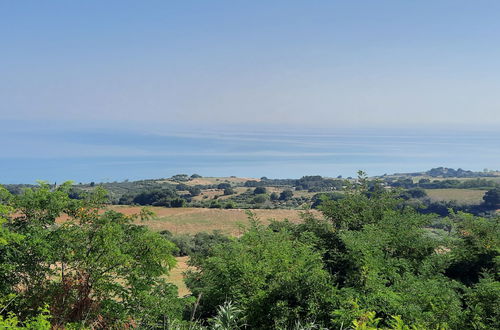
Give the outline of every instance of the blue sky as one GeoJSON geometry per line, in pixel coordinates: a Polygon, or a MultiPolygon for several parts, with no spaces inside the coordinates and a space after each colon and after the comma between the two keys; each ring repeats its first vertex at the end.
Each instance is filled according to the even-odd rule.
{"type": "MultiPolygon", "coordinates": [[[[149,157],[152,152],[171,154],[175,138],[165,145],[160,144],[151,152],[148,142],[138,146],[137,134],[163,136],[174,130],[190,134],[209,128],[216,132],[275,130],[286,132],[320,132],[331,134],[348,129],[412,130],[439,129],[494,131],[500,124],[500,42],[500,3],[496,1],[121,1],[0,1],[0,121],[11,130],[5,135],[3,159],[9,159],[10,168],[0,168],[5,173],[0,180],[31,180],[30,167],[14,176],[8,174],[22,149],[23,157],[45,154],[42,158],[63,159],[83,144],[72,139],[72,131],[85,132],[85,152],[101,157],[149,157]]],[[[204,144],[200,142],[185,144],[193,154],[204,144]]],[[[135,167],[138,176],[148,177],[148,172],[135,167]]],[[[70,176],[72,168],[67,166],[60,170],[70,176]]],[[[220,147],[217,152],[236,152],[220,147]]],[[[274,148],[270,151],[278,155],[282,150],[274,148]]],[[[100,168],[95,166],[88,169],[99,173],[100,168]]]]}

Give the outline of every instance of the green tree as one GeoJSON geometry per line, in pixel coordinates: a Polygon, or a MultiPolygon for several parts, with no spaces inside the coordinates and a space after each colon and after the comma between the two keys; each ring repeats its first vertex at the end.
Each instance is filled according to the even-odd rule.
{"type": "Polygon", "coordinates": [[[268,200],[268,196],[265,194],[258,194],[260,195],[255,195],[255,196],[252,200],[252,202],[256,204],[260,204],[264,203],[268,200]]]}
{"type": "MultiPolygon", "coordinates": [[[[16,266],[15,257],[13,254],[13,245],[20,243],[24,236],[10,230],[7,225],[7,221],[14,209],[4,204],[0,204],[0,299],[4,296],[12,293],[12,284],[17,282],[13,277],[13,272],[16,266]]],[[[0,201],[3,203],[7,203],[12,199],[12,195],[4,188],[0,186],[0,201]]]]}
{"type": "Polygon", "coordinates": [[[256,187],[253,192],[254,195],[265,194],[267,193],[267,189],[264,187],[256,187]]]}
{"type": "Polygon", "coordinates": [[[230,195],[235,194],[235,190],[232,188],[231,187],[227,187],[226,189],[225,187],[223,194],[226,195],[230,195]]]}
{"type": "Polygon", "coordinates": [[[217,307],[228,300],[235,301],[244,314],[246,323],[252,328],[267,329],[277,326],[289,328],[298,320],[314,319],[328,323],[330,306],[335,289],[329,285],[329,275],[323,268],[320,255],[314,251],[310,245],[294,240],[287,232],[274,232],[254,222],[250,229],[238,240],[214,247],[213,254],[206,259],[198,259],[197,270],[189,273],[188,284],[194,295],[202,295],[200,312],[203,317],[209,317],[217,314],[217,307]]]}
{"type": "Polygon", "coordinates": [[[470,323],[474,329],[500,329],[500,282],[493,275],[485,274],[485,276],[480,279],[478,283],[468,290],[466,296],[466,302],[468,307],[468,311],[467,315],[470,323]]]}
{"type": "Polygon", "coordinates": [[[478,217],[468,214],[460,213],[455,215],[451,218],[455,223],[453,244],[448,254],[449,264],[446,270],[447,276],[457,280],[466,285],[471,286],[477,283],[485,272],[495,274],[500,273],[500,220],[498,217],[494,218],[486,218],[478,217]]]}
{"type": "Polygon", "coordinates": [[[220,189],[226,189],[231,188],[231,184],[229,183],[221,183],[217,185],[217,188],[220,189]]]}
{"type": "Polygon", "coordinates": [[[200,188],[198,187],[189,187],[188,190],[190,194],[192,197],[200,195],[202,192],[200,188]]]}
{"type": "Polygon", "coordinates": [[[483,197],[484,203],[487,207],[492,208],[500,208],[500,188],[493,188],[495,189],[488,190],[483,197]]]}
{"type": "Polygon", "coordinates": [[[448,257],[435,251],[447,250],[447,243],[431,238],[425,229],[432,221],[432,217],[418,214],[410,208],[402,207],[396,192],[387,191],[361,175],[356,185],[347,191],[344,198],[337,200],[326,200],[319,206],[327,220],[331,221],[332,230],[323,230],[317,247],[325,252],[323,258],[335,281],[343,298],[342,306],[336,311],[334,321],[337,326],[358,318],[366,312],[375,311],[382,325],[389,326],[393,316],[400,315],[405,321],[428,328],[445,327],[460,327],[463,321],[461,304],[460,285],[443,275],[448,257]]]}
{"type": "Polygon", "coordinates": [[[176,296],[176,288],[161,279],[176,264],[172,254],[175,248],[173,244],[142,226],[134,225],[134,221],[148,216],[149,212],[145,211],[139,216],[128,216],[114,211],[100,212],[106,200],[106,194],[100,187],[79,201],[68,198],[69,182],[55,189],[42,182],[38,188],[28,189],[21,195],[11,197],[8,203],[17,212],[9,218],[9,229],[26,237],[12,245],[8,256],[12,264],[10,286],[18,294],[11,308],[25,318],[30,316],[30,311],[35,311],[46,304],[50,306],[53,324],[61,326],[68,322],[81,322],[98,327],[110,327],[131,322],[147,325],[156,322],[160,315],[180,316],[183,306],[176,296]],[[56,221],[63,215],[66,221],[59,225],[56,221]]]}
{"type": "Polygon", "coordinates": [[[280,193],[279,199],[283,201],[287,201],[291,199],[293,196],[293,191],[289,189],[286,189],[280,193]]]}

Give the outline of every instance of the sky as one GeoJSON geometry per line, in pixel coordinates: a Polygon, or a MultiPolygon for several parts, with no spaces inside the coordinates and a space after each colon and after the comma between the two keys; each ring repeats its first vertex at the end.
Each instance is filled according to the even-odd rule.
{"type": "MultiPolygon", "coordinates": [[[[280,132],[300,144],[300,138],[289,134],[346,134],[354,138],[362,130],[389,132],[397,136],[411,132],[424,138],[428,131],[448,130],[473,132],[494,132],[500,124],[500,1],[292,1],[91,1],[5,1],[0,1],[0,122],[4,165],[0,165],[0,181],[33,180],[34,167],[19,168],[21,158],[68,162],[76,153],[82,157],[54,172],[35,172],[58,179],[58,172],[70,177],[75,166],[93,162],[88,157],[149,157],[179,152],[173,149],[178,134],[199,136],[196,143],[186,143],[183,152],[194,154],[214,134],[235,138],[234,132],[280,132]],[[155,136],[156,144],[166,134],[172,138],[150,151],[151,140],[139,139],[139,135],[155,136]]],[[[101,175],[95,162],[79,175],[85,179],[101,175]]],[[[285,152],[278,144],[268,150],[256,142],[257,151],[278,155],[285,152]]],[[[238,155],[235,150],[214,142],[212,152],[238,155]]],[[[133,166],[130,176],[148,177],[149,171],[133,166]]],[[[489,159],[484,166],[500,165],[500,159],[489,159]]],[[[196,169],[195,161],[178,165],[196,169]]],[[[263,165],[262,171],[276,164],[263,165]]],[[[299,170],[285,174],[297,175],[299,170]]],[[[292,152],[303,154],[300,148],[292,152]]]]}

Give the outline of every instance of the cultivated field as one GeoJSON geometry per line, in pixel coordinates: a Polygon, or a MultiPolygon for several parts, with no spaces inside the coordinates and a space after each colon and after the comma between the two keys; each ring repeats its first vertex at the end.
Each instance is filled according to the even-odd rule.
{"type": "Polygon", "coordinates": [[[429,197],[434,201],[455,201],[459,203],[470,205],[479,204],[483,201],[482,198],[487,190],[462,189],[427,189],[426,191],[429,197]]]}
{"type": "MultiPolygon", "coordinates": [[[[224,233],[232,235],[241,235],[242,227],[248,224],[248,217],[245,210],[241,209],[221,209],[199,208],[174,208],[152,207],[150,208],[156,215],[154,218],[143,223],[155,231],[169,230],[173,233],[178,234],[186,233],[193,234],[199,232],[209,232],[215,230],[220,230],[224,233]]],[[[300,215],[302,211],[298,210],[278,209],[257,209],[251,210],[264,223],[269,223],[269,219],[274,219],[280,221],[287,219],[292,222],[297,223],[301,221],[300,215]]],[[[119,212],[126,214],[140,213],[141,207],[129,206],[112,206],[111,208],[119,212]]],[[[315,214],[320,215],[319,211],[311,210],[315,214]]]]}

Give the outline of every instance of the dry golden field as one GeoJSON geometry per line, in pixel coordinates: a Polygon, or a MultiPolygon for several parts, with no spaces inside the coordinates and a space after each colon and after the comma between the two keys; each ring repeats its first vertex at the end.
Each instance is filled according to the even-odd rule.
{"type": "Polygon", "coordinates": [[[168,276],[167,281],[177,286],[178,290],[178,295],[181,297],[189,294],[190,292],[185,283],[184,282],[184,273],[191,268],[188,264],[189,257],[185,256],[176,258],[177,262],[175,268],[171,270],[168,276]]]}
{"type": "Polygon", "coordinates": [[[426,191],[431,200],[436,201],[455,201],[464,204],[472,205],[475,204],[479,204],[483,201],[482,198],[487,190],[460,189],[427,189],[426,191]]]}
{"type": "MultiPolygon", "coordinates": [[[[241,209],[221,209],[199,208],[175,208],[151,207],[150,209],[157,215],[152,219],[141,223],[155,231],[170,230],[172,233],[179,234],[187,233],[192,234],[199,232],[206,231],[220,230],[224,233],[232,235],[237,235],[241,234],[241,226],[248,225],[248,217],[245,210],[241,209]]],[[[292,222],[297,223],[301,221],[300,210],[276,209],[257,209],[251,210],[264,223],[269,223],[269,219],[274,219],[280,221],[287,219],[292,222]]],[[[126,214],[140,213],[141,207],[131,206],[112,206],[111,208],[119,212],[126,214]]],[[[309,211],[319,215],[318,211],[313,210],[309,211]]]]}

